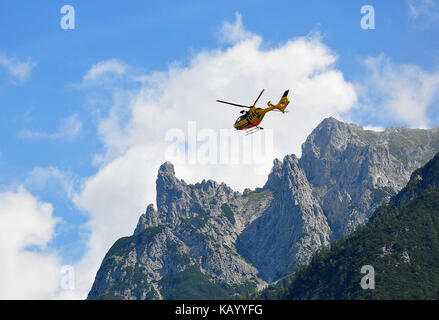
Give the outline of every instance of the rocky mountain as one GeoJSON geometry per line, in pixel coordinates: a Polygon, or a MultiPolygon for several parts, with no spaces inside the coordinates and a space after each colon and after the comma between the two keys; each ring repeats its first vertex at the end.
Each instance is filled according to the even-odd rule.
{"type": "Polygon", "coordinates": [[[404,187],[413,171],[424,164],[434,156],[439,149],[439,127],[430,130],[408,129],[403,127],[389,128],[383,132],[364,130],[356,125],[343,123],[331,118],[323,121],[307,139],[303,147],[303,155],[300,162],[316,195],[325,211],[330,226],[333,233],[331,238],[336,239],[341,235],[350,233],[359,225],[364,223],[377,206],[404,187]]]}
{"type": "Polygon", "coordinates": [[[330,247],[321,250],[313,256],[309,265],[303,267],[291,278],[283,281],[281,287],[265,289],[257,298],[274,299],[439,299],[439,262],[438,258],[439,246],[439,154],[424,166],[413,173],[409,182],[396,196],[376,210],[367,224],[343,239],[333,242],[330,247]],[[360,272],[363,265],[373,266],[375,278],[373,289],[364,290],[361,286],[361,278],[365,275],[360,272]]]}
{"type": "Polygon", "coordinates": [[[250,260],[257,268],[261,277],[269,283],[295,270],[296,266],[307,262],[313,253],[319,248],[329,244],[331,234],[331,230],[318,198],[314,196],[312,187],[308,181],[305,171],[300,167],[299,160],[294,155],[285,157],[282,163],[276,160],[263,190],[270,190],[273,195],[273,200],[260,218],[249,224],[238,238],[237,245],[239,252],[250,260]]]}
{"type": "Polygon", "coordinates": [[[250,224],[238,239],[238,248],[258,269],[262,278],[270,283],[285,275],[294,272],[299,265],[307,262],[316,249],[339,237],[350,233],[359,225],[364,224],[377,207],[399,191],[408,181],[412,171],[428,161],[439,149],[439,128],[428,130],[409,129],[401,127],[388,129],[383,132],[369,131],[353,124],[347,124],[328,117],[310,135],[302,147],[302,156],[299,160],[294,156],[286,156],[281,164],[277,159],[264,187],[274,193],[274,200],[261,217],[250,224]]]}
{"type": "Polygon", "coordinates": [[[258,271],[251,263],[238,253],[235,244],[238,236],[251,222],[260,217],[272,200],[272,193],[268,190],[248,192],[244,194],[235,192],[224,184],[219,184],[211,180],[201,182],[191,186],[176,178],[173,165],[167,162],[160,167],[156,183],[157,195],[157,211],[151,204],[147,207],[146,212],[142,215],[132,236],[119,239],[108,252],[97,274],[95,282],[89,294],[88,299],[102,298],[107,299],[172,299],[184,297],[189,299],[226,298],[235,292],[241,292],[265,284],[258,276],[258,271]]]}
{"type": "Polygon", "coordinates": [[[313,131],[302,147],[302,156],[288,155],[282,161],[276,160],[265,185],[253,191],[235,192],[225,185],[210,180],[192,185],[176,178],[172,164],[166,163],[160,167],[156,183],[157,195],[157,211],[151,204],[141,217],[133,235],[118,240],[104,258],[88,298],[158,299],[225,298],[232,294],[263,286],[296,271],[298,267],[309,262],[314,252],[332,241],[352,232],[367,221],[375,209],[395,195],[409,180],[411,172],[424,164],[439,151],[439,128],[424,130],[399,127],[376,132],[328,118],[313,131]]]}

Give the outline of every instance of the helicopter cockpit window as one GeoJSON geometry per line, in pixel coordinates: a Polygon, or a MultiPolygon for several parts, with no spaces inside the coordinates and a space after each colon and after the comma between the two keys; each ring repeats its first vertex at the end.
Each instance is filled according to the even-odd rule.
{"type": "Polygon", "coordinates": [[[240,116],[236,121],[235,123],[237,123],[241,121],[246,118],[246,117],[245,113],[244,115],[240,116]]]}

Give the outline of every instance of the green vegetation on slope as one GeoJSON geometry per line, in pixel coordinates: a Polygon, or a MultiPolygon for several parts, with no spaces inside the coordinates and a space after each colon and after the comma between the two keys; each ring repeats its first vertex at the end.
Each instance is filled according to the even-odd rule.
{"type": "MultiPolygon", "coordinates": [[[[103,270],[110,270],[118,268],[121,259],[126,257],[136,246],[142,243],[151,243],[157,235],[165,229],[165,226],[158,226],[156,227],[152,227],[146,228],[143,232],[126,237],[121,238],[116,241],[107,253],[100,268],[103,270]]],[[[120,281],[113,284],[97,297],[97,299],[110,300],[123,299],[123,291],[129,288],[129,283],[136,283],[139,288],[144,284],[144,274],[140,271],[138,264],[134,267],[131,266],[121,269],[121,272],[125,272],[129,282],[120,281]]],[[[149,298],[153,299],[156,295],[151,293],[149,298]]]]}
{"type": "Polygon", "coordinates": [[[138,234],[126,237],[122,237],[115,242],[106,255],[104,260],[113,256],[123,256],[128,253],[130,249],[134,248],[139,243],[151,242],[157,234],[158,234],[166,227],[162,226],[158,226],[156,227],[151,227],[146,229],[142,232],[138,234]]]}
{"type": "Polygon", "coordinates": [[[183,271],[175,275],[163,277],[159,282],[160,285],[164,294],[164,299],[174,300],[179,299],[197,300],[206,299],[225,299],[230,296],[230,291],[217,284],[212,281],[197,268],[194,266],[190,266],[183,271]]]}
{"type": "Polygon", "coordinates": [[[367,225],[361,227],[349,237],[341,239],[332,243],[331,248],[324,248],[314,255],[309,265],[300,269],[292,278],[286,279],[277,289],[270,288],[262,292],[258,297],[264,299],[439,299],[439,189],[430,188],[421,193],[417,198],[404,205],[400,209],[391,205],[382,206],[377,212],[378,217],[367,225]],[[361,278],[365,275],[360,272],[362,265],[373,265],[375,272],[375,290],[363,290],[360,285],[361,278]]]}
{"type": "Polygon", "coordinates": [[[260,190],[253,191],[249,191],[245,196],[244,194],[244,198],[247,198],[249,202],[250,201],[256,202],[267,196],[271,195],[271,191],[268,189],[264,190],[258,191],[260,190]]]}
{"type": "Polygon", "coordinates": [[[382,206],[375,211],[367,225],[359,227],[353,234],[332,243],[330,247],[324,248],[314,254],[310,264],[299,269],[295,275],[284,280],[276,287],[271,287],[259,293],[252,294],[250,298],[275,299],[439,299],[439,154],[423,167],[415,171],[406,187],[393,198],[390,203],[382,206]],[[363,290],[359,284],[364,275],[359,272],[364,265],[373,265],[375,274],[375,289],[363,290]]]}

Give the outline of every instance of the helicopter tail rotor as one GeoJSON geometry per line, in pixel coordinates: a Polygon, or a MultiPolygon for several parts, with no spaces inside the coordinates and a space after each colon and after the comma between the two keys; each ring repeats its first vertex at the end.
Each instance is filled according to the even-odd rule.
{"type": "Polygon", "coordinates": [[[283,113],[287,112],[285,110],[290,101],[288,97],[289,90],[286,90],[283,95],[279,102],[275,105],[271,104],[271,102],[268,102],[268,106],[274,109],[271,110],[278,110],[283,113]]]}

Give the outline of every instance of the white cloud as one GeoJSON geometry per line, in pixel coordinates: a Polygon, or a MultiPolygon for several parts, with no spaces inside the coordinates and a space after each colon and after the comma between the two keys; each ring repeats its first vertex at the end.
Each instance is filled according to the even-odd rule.
{"type": "Polygon", "coordinates": [[[72,197],[74,193],[74,187],[77,179],[72,175],[74,174],[68,172],[62,171],[55,167],[51,166],[43,168],[41,167],[36,167],[28,173],[26,178],[24,182],[24,185],[32,190],[33,189],[41,190],[49,188],[55,189],[56,191],[65,193],[68,197],[72,197]]]}
{"type": "Polygon", "coordinates": [[[256,36],[250,32],[249,32],[244,29],[242,20],[242,16],[239,12],[235,12],[235,22],[231,23],[228,21],[223,22],[218,34],[220,42],[231,43],[233,44],[242,41],[247,40],[256,36]]]}
{"type": "Polygon", "coordinates": [[[381,126],[377,126],[367,125],[362,127],[364,128],[362,129],[373,131],[380,132],[385,131],[385,128],[381,126]]]}
{"type": "MultiPolygon", "coordinates": [[[[88,253],[78,266],[82,277],[81,286],[87,292],[105,253],[118,238],[132,233],[139,217],[148,203],[155,201],[155,180],[159,165],[165,161],[165,152],[168,146],[165,140],[166,133],[173,128],[187,133],[188,121],[195,120],[198,129],[208,128],[218,133],[220,129],[231,129],[235,120],[239,115],[239,109],[215,103],[215,99],[222,99],[250,105],[262,88],[267,89],[259,102],[262,107],[269,100],[277,102],[285,89],[290,89],[291,104],[287,107],[290,112],[286,115],[274,112],[267,114],[262,125],[268,131],[272,129],[274,137],[273,155],[258,164],[259,170],[255,175],[255,165],[238,164],[234,165],[202,165],[176,164],[176,174],[190,183],[207,178],[225,182],[237,190],[263,185],[272,164],[273,156],[282,158],[286,154],[294,153],[301,155],[300,147],[306,137],[323,118],[329,116],[338,117],[352,108],[357,99],[353,85],[345,81],[342,73],[335,68],[336,57],[317,35],[310,37],[296,38],[269,50],[261,50],[261,38],[257,36],[232,36],[234,43],[229,49],[204,51],[196,55],[187,66],[171,65],[168,70],[143,76],[143,87],[135,96],[129,95],[125,103],[117,102],[108,115],[99,121],[99,133],[107,152],[102,155],[99,172],[86,181],[74,199],[75,204],[90,215],[89,227],[91,231],[88,253]]],[[[233,132],[234,139],[242,139],[241,132],[233,132]]],[[[236,29],[243,27],[237,14],[236,29]]]]}
{"type": "Polygon", "coordinates": [[[431,22],[439,20],[439,6],[437,0],[408,0],[409,12],[409,18],[415,20],[420,19],[429,20],[426,22],[431,22]]]}
{"type": "Polygon", "coordinates": [[[59,291],[60,271],[60,264],[56,255],[48,251],[46,246],[54,235],[54,228],[58,220],[52,216],[53,209],[51,205],[40,201],[20,186],[16,191],[11,191],[0,193],[0,293],[0,299],[46,299],[56,297],[59,291]],[[31,251],[29,247],[36,249],[31,251]]]}
{"type": "Polygon", "coordinates": [[[89,83],[98,82],[107,79],[112,76],[122,76],[127,70],[126,65],[122,62],[116,59],[112,59],[110,60],[106,60],[98,63],[92,66],[88,72],[84,75],[83,79],[83,83],[89,83]]]}
{"type": "Polygon", "coordinates": [[[75,267],[77,271],[76,283],[78,292],[85,298],[89,291],[99,266],[105,254],[113,243],[120,237],[132,234],[138,219],[143,212],[150,195],[154,194],[156,173],[154,169],[144,170],[153,164],[157,148],[132,147],[124,156],[116,159],[100,170],[97,175],[93,176],[85,183],[81,193],[75,196],[74,201],[77,207],[89,213],[89,219],[86,226],[91,232],[88,244],[87,252],[84,257],[75,267]]]}
{"type": "Polygon", "coordinates": [[[375,123],[379,122],[383,123],[387,123],[389,119],[413,127],[419,127],[424,128],[430,126],[432,120],[429,116],[429,112],[438,98],[439,82],[439,71],[432,72],[428,72],[415,65],[395,65],[383,55],[367,58],[365,64],[369,74],[357,85],[357,90],[361,96],[364,103],[360,112],[366,118],[375,123]]]}
{"type": "Polygon", "coordinates": [[[82,122],[80,118],[76,115],[71,115],[67,117],[62,119],[56,132],[49,133],[45,132],[35,131],[27,129],[23,129],[19,131],[18,136],[22,138],[29,139],[57,140],[71,140],[79,136],[82,131],[82,122]]]}
{"type": "Polygon", "coordinates": [[[0,53],[0,68],[6,69],[8,73],[14,80],[18,82],[22,82],[27,79],[30,75],[32,70],[35,66],[35,64],[32,60],[24,61],[26,62],[15,60],[17,59],[10,58],[5,55],[0,53]]]}

